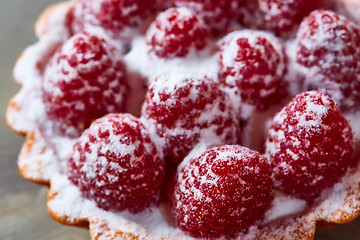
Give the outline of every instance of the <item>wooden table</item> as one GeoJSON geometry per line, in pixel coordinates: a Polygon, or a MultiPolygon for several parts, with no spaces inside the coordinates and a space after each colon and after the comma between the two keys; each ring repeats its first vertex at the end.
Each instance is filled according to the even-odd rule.
{"type": "MultiPolygon", "coordinates": [[[[28,182],[20,178],[17,171],[16,162],[17,156],[23,141],[23,139],[10,131],[6,126],[4,117],[2,116],[0,126],[0,240],[84,240],[89,239],[89,234],[87,230],[64,226],[57,223],[48,216],[46,209],[46,195],[47,189],[28,182]]],[[[57,0],[0,0],[0,74],[1,78],[0,83],[0,112],[4,115],[8,101],[20,88],[12,81],[12,71],[13,65],[17,57],[25,47],[36,41],[33,31],[33,24],[37,17],[46,6],[57,2],[57,0]]],[[[331,229],[318,232],[315,239],[324,239],[337,240],[344,239],[351,240],[360,239],[360,221],[359,219],[354,222],[331,229]]]]}

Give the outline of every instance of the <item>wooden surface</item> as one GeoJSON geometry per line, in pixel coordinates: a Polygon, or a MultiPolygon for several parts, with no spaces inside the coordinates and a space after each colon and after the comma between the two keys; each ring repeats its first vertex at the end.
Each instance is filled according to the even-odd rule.
{"type": "MultiPolygon", "coordinates": [[[[89,234],[87,230],[71,227],[63,226],[53,221],[48,215],[46,209],[46,188],[38,186],[21,179],[17,172],[16,161],[18,153],[24,140],[6,128],[4,115],[6,110],[7,101],[20,89],[12,80],[12,71],[13,65],[17,57],[25,47],[36,41],[33,31],[33,24],[37,17],[46,6],[57,2],[57,0],[0,0],[0,74],[1,78],[0,83],[0,111],[2,114],[0,125],[0,240],[89,240],[89,234]]],[[[360,221],[359,219],[354,222],[331,229],[321,231],[316,234],[316,239],[321,240],[338,240],[342,239],[353,240],[360,239],[360,221]]]]}

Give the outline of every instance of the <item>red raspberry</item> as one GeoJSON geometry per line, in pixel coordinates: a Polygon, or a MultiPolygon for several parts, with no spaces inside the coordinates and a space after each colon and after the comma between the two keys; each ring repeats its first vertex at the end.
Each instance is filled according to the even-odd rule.
{"type": "Polygon", "coordinates": [[[59,124],[60,131],[70,136],[77,136],[90,125],[93,120],[111,112],[122,112],[126,96],[125,94],[128,90],[125,66],[123,62],[121,53],[104,39],[98,36],[85,33],[74,35],[74,36],[66,42],[62,48],[55,54],[45,70],[42,87],[43,97],[47,113],[50,118],[59,124]]]}
{"type": "Polygon", "coordinates": [[[207,0],[174,0],[176,6],[181,7],[187,7],[195,11],[198,16],[202,17],[204,21],[210,28],[212,33],[216,36],[225,33],[231,21],[236,15],[236,11],[242,4],[243,0],[223,0],[219,1],[207,0]]]}
{"type": "Polygon", "coordinates": [[[151,46],[152,51],[158,56],[163,58],[180,57],[184,57],[193,49],[201,50],[205,47],[208,36],[208,29],[201,19],[198,18],[194,12],[187,8],[171,8],[159,14],[146,33],[147,44],[151,46]]]}
{"type": "Polygon", "coordinates": [[[278,36],[283,37],[288,37],[292,35],[300,23],[303,18],[313,10],[324,6],[323,0],[249,0],[244,0],[243,7],[238,9],[238,22],[246,27],[269,30],[278,36]]]}
{"type": "Polygon", "coordinates": [[[231,144],[238,142],[239,130],[239,125],[231,105],[230,101],[223,91],[219,89],[219,84],[205,76],[194,74],[186,74],[180,71],[179,73],[167,74],[161,75],[151,82],[149,88],[142,111],[142,116],[153,126],[154,130],[158,136],[164,143],[163,149],[166,158],[179,163],[193,148],[198,143],[204,141],[209,144],[217,145],[226,143],[231,144]]]}
{"type": "Polygon", "coordinates": [[[73,183],[79,187],[84,197],[94,200],[98,206],[106,210],[118,210],[116,211],[128,210],[134,213],[141,211],[153,204],[158,199],[162,181],[164,174],[165,164],[164,160],[160,158],[156,147],[150,138],[149,132],[138,119],[129,114],[110,114],[97,120],[86,130],[76,142],[74,146],[72,155],[68,162],[68,177],[73,183]]]}
{"type": "Polygon", "coordinates": [[[267,33],[249,30],[243,30],[234,32],[228,35],[222,43],[220,53],[220,77],[227,86],[237,88],[237,94],[241,95],[241,101],[254,105],[260,110],[265,110],[272,105],[280,102],[287,94],[286,84],[284,80],[286,71],[286,65],[287,61],[283,45],[278,39],[267,33]]]}
{"type": "Polygon", "coordinates": [[[305,90],[319,90],[329,95],[340,107],[344,111],[351,110],[358,107],[360,103],[360,47],[360,30],[356,25],[345,18],[331,11],[325,11],[319,10],[311,13],[301,24],[297,37],[296,59],[299,72],[304,78],[304,86],[305,90]]]}
{"type": "Polygon", "coordinates": [[[269,206],[273,198],[273,185],[271,168],[268,160],[257,152],[241,146],[232,146],[226,145],[208,150],[199,157],[187,161],[179,167],[172,203],[176,222],[179,228],[194,237],[201,237],[212,238],[232,236],[238,232],[245,231],[258,220],[260,220],[269,206]]]}
{"type": "Polygon", "coordinates": [[[142,18],[146,15],[148,8],[154,4],[155,0],[81,0],[76,3],[74,13],[73,28],[75,33],[83,31],[90,31],[94,26],[103,28],[111,33],[116,34],[122,31],[126,27],[134,27],[138,25],[142,18]]]}
{"type": "Polygon", "coordinates": [[[273,32],[278,36],[287,37],[289,33],[293,31],[300,23],[303,18],[313,10],[321,6],[321,0],[262,0],[258,0],[259,8],[261,14],[264,20],[265,28],[273,32]]]}
{"type": "Polygon", "coordinates": [[[298,95],[276,115],[270,129],[266,145],[266,152],[273,164],[276,181],[277,186],[285,192],[311,201],[321,194],[322,190],[335,184],[345,173],[351,162],[353,150],[353,137],[351,128],[349,124],[335,104],[329,97],[322,93],[315,91],[302,93],[298,95]]]}

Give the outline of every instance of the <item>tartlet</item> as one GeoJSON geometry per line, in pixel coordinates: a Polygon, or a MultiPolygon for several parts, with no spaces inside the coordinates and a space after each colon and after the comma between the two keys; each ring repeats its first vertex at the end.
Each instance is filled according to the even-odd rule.
{"type": "MultiPolygon", "coordinates": [[[[34,28],[40,41],[26,49],[17,62],[14,72],[15,79],[22,87],[20,91],[9,103],[7,114],[7,121],[10,128],[26,138],[18,160],[19,173],[23,178],[36,183],[49,186],[48,200],[47,204],[50,215],[57,221],[64,224],[89,227],[91,239],[186,239],[191,238],[177,228],[169,212],[167,200],[137,213],[126,211],[110,211],[102,209],[92,200],[84,198],[79,188],[67,178],[67,162],[71,155],[77,138],[60,131],[56,121],[50,119],[43,101],[42,88],[42,79],[49,61],[63,44],[74,34],[72,27],[75,9],[79,1],[70,1],[50,7],[41,15],[34,28]]],[[[337,183],[324,190],[314,202],[309,202],[276,191],[274,199],[262,219],[251,226],[247,231],[238,234],[233,238],[242,239],[313,239],[318,224],[341,224],[349,222],[360,216],[360,187],[359,142],[360,123],[356,120],[359,115],[358,109],[345,113],[354,133],[354,144],[353,163],[337,183]]],[[[169,59],[155,58],[143,34],[155,17],[156,9],[151,14],[120,35],[108,37],[111,43],[117,38],[121,38],[124,43],[117,46],[124,54],[124,60],[130,79],[128,91],[135,93],[128,97],[128,103],[124,110],[138,117],[146,90],[146,80],[171,71],[182,74],[187,71],[196,71],[215,78],[219,77],[217,73],[217,51],[226,40],[221,40],[217,47],[213,39],[201,53],[172,53],[169,59]]],[[[243,109],[238,115],[242,133],[242,143],[247,146],[262,151],[265,138],[265,132],[274,114],[290,101],[290,97],[300,93],[299,83],[290,83],[294,77],[294,42],[291,34],[285,45],[288,58],[286,78],[290,78],[289,97],[279,92],[277,97],[283,95],[282,100],[267,107],[258,107],[251,102],[238,104],[233,89],[228,92],[235,107],[243,109]]],[[[331,3],[329,7],[360,23],[356,13],[360,13],[360,8],[355,1],[346,0],[331,3]]],[[[202,142],[191,151],[184,161],[197,157],[210,146],[202,142]]],[[[220,31],[216,25],[208,34],[213,34],[218,39],[227,34],[220,31]]],[[[237,30],[240,25],[228,23],[228,32],[237,30]]],[[[107,34],[94,29],[95,34],[107,34]]],[[[212,145],[222,145],[215,141],[212,145]]],[[[238,141],[230,141],[230,145],[238,141]]]]}

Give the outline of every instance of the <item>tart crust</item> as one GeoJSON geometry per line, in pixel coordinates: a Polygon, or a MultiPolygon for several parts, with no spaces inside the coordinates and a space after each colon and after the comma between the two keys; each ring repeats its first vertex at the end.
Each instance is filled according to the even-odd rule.
{"type": "MultiPolygon", "coordinates": [[[[16,96],[9,102],[7,113],[7,122],[10,128],[17,133],[25,137],[25,141],[18,159],[18,166],[20,174],[25,179],[38,184],[49,186],[48,199],[48,211],[52,218],[63,224],[89,228],[90,234],[92,240],[139,239],[159,239],[159,237],[143,233],[143,231],[134,231],[128,232],[122,231],[113,226],[105,219],[93,217],[75,216],[68,214],[67,210],[61,211],[54,206],[58,201],[62,201],[61,196],[62,192],[54,188],[49,176],[44,174],[49,154],[54,155],[53,149],[46,144],[46,141],[39,128],[28,130],[19,129],[13,122],[14,117],[23,110],[20,100],[16,96]]],[[[352,221],[360,215],[360,167],[359,164],[342,178],[341,182],[337,184],[323,194],[324,199],[318,203],[313,204],[309,209],[297,215],[276,220],[256,229],[250,229],[248,234],[240,236],[241,239],[262,239],[266,240],[275,239],[313,239],[317,226],[326,226],[336,224],[343,224],[352,221]]],[[[70,12],[76,0],[71,2],[61,3],[50,7],[43,12],[37,21],[35,27],[36,34],[39,38],[48,32],[51,17],[57,10],[66,8],[70,12]]],[[[137,224],[130,221],[128,221],[129,227],[137,224]]],[[[22,86],[22,79],[14,79],[22,86]]],[[[356,1],[347,0],[342,3],[353,3],[356,1]]],[[[18,61],[25,56],[26,50],[20,57],[18,61]]],[[[180,239],[178,238],[160,238],[163,239],[180,239]]],[[[357,158],[360,156],[357,152],[357,158]]]]}

